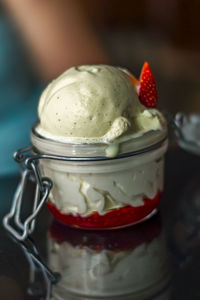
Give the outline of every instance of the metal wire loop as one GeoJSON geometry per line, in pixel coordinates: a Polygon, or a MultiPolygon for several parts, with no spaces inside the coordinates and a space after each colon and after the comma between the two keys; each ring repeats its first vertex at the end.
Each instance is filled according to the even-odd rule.
{"type": "Polygon", "coordinates": [[[23,162],[25,158],[26,158],[25,153],[30,151],[32,148],[32,146],[28,146],[28,147],[20,149],[15,152],[13,156],[16,162],[17,161],[19,163],[23,162]]]}
{"type": "Polygon", "coordinates": [[[21,179],[19,183],[15,193],[10,211],[3,219],[3,224],[7,231],[9,231],[17,240],[24,241],[28,236],[32,234],[35,228],[35,220],[42,208],[48,197],[53,184],[50,178],[45,177],[41,177],[38,167],[38,160],[37,156],[33,156],[25,152],[30,152],[31,148],[29,145],[29,147],[19,150],[14,154],[14,159],[18,162],[20,166],[22,171],[21,175],[21,179]],[[22,210],[23,206],[24,196],[26,190],[27,182],[33,177],[36,184],[35,188],[33,204],[31,213],[22,222],[22,210]]]}

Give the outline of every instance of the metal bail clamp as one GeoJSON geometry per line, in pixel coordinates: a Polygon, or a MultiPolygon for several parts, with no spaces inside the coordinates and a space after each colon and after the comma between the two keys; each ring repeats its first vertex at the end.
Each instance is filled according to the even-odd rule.
{"type": "Polygon", "coordinates": [[[35,226],[35,220],[42,208],[48,197],[53,184],[49,178],[45,177],[41,177],[38,167],[38,162],[42,155],[35,155],[31,153],[32,146],[28,146],[30,147],[23,148],[14,153],[14,157],[15,161],[19,164],[21,171],[21,178],[15,193],[13,199],[10,211],[3,219],[3,224],[6,230],[13,235],[16,239],[20,241],[24,241],[29,235],[33,233],[35,226]],[[23,221],[22,221],[21,217],[24,195],[26,189],[26,185],[28,180],[35,180],[36,184],[32,209],[32,213],[23,221]]]}

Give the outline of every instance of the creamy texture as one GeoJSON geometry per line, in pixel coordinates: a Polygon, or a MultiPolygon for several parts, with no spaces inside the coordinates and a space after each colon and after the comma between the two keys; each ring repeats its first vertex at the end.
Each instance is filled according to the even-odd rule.
{"type": "Polygon", "coordinates": [[[154,294],[165,286],[169,279],[169,271],[167,254],[163,237],[159,236],[149,243],[144,243],[138,246],[134,249],[130,249],[125,251],[113,251],[105,249],[97,252],[87,247],[73,246],[67,241],[59,244],[52,240],[49,244],[49,263],[52,270],[61,273],[61,280],[55,290],[59,291],[62,287],[65,292],[68,290],[75,293],[81,293],[82,295],[99,296],[110,296],[125,295],[130,293],[134,293],[134,299],[146,299],[154,294]]]}
{"type": "Polygon", "coordinates": [[[91,214],[96,211],[100,214],[104,214],[110,210],[128,205],[136,206],[141,206],[145,197],[153,199],[159,191],[163,191],[163,153],[166,148],[165,147],[143,155],[109,162],[102,163],[78,164],[65,164],[55,161],[41,161],[42,173],[53,180],[54,184],[50,196],[50,200],[61,212],[65,213],[80,214],[85,216],[91,214]]]}
{"type": "Polygon", "coordinates": [[[148,109],[140,103],[135,86],[131,80],[131,75],[127,70],[111,66],[103,65],[85,65],[78,67],[73,67],[69,69],[56,79],[49,84],[42,94],[40,99],[38,111],[40,122],[36,130],[41,135],[56,140],[70,142],[105,143],[111,143],[121,137],[129,138],[139,136],[150,130],[158,130],[162,129],[163,117],[156,109],[148,109]]]}

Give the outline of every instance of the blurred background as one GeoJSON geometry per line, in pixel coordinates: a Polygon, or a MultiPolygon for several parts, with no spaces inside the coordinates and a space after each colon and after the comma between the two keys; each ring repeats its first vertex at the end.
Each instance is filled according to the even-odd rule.
{"type": "Polygon", "coordinates": [[[131,70],[135,75],[139,76],[142,64],[147,60],[150,64],[156,78],[160,98],[159,99],[161,108],[166,109],[172,112],[183,111],[195,111],[200,112],[200,26],[199,9],[200,11],[200,1],[191,0],[193,1],[163,0],[160,1],[152,0],[131,1],[127,0],[121,1],[115,0],[95,2],[91,0],[86,0],[84,3],[84,8],[92,21],[101,31],[108,50],[111,56],[117,64],[125,66],[131,70]]]}
{"type": "Polygon", "coordinates": [[[0,144],[0,166],[0,176],[9,175],[18,172],[18,167],[13,162],[12,155],[15,150],[29,144],[29,134],[31,126],[37,118],[37,105],[40,94],[47,83],[68,68],[74,65],[93,63],[106,63],[123,66],[131,70],[135,76],[139,76],[144,61],[148,61],[155,76],[159,93],[159,108],[172,114],[178,111],[194,112],[200,112],[200,20],[199,16],[200,2],[194,0],[190,1],[166,0],[159,1],[149,0],[132,1],[106,0],[97,1],[89,0],[45,0],[41,1],[25,0],[18,1],[10,0],[0,0],[0,138],[5,142],[0,144]]]}
{"type": "MultiPolygon", "coordinates": [[[[8,211],[18,181],[19,173],[18,165],[12,159],[14,150],[29,145],[30,128],[37,118],[37,106],[39,97],[46,84],[66,69],[74,65],[93,63],[107,63],[126,67],[138,78],[144,61],[148,61],[156,79],[159,95],[159,108],[174,115],[177,111],[200,113],[200,1],[194,0],[142,0],[138,1],[124,0],[98,0],[0,0],[0,190],[2,198],[0,202],[0,219],[8,211]]],[[[192,211],[188,219],[184,216],[191,211],[191,199],[193,195],[190,190],[189,198],[183,187],[187,187],[189,179],[194,185],[193,175],[197,176],[199,186],[199,158],[180,151],[175,154],[169,151],[167,155],[166,172],[166,200],[172,200],[163,202],[163,207],[169,222],[173,223],[170,228],[171,233],[175,229],[181,253],[187,248],[192,248],[191,244],[199,245],[199,239],[194,238],[189,240],[185,239],[183,234],[189,226],[197,221],[199,227],[199,206],[192,205],[192,211]],[[171,212],[182,210],[182,215],[186,220],[175,228],[171,212]],[[180,192],[188,199],[188,205],[183,206],[182,198],[180,192]],[[174,207],[178,198],[178,202],[176,211],[174,207]],[[185,224],[184,231],[179,227],[185,224]]],[[[198,247],[189,262],[189,267],[175,278],[175,287],[177,284],[177,293],[182,292],[181,296],[175,295],[174,299],[199,299],[199,252],[198,247]],[[195,289],[197,297],[194,296],[195,289]]],[[[11,282],[12,290],[2,281],[6,291],[15,291],[15,299],[21,299],[20,293],[11,282]]],[[[37,230],[43,239],[44,228],[40,225],[37,230]]],[[[13,266],[9,261],[9,267],[13,266]]]]}

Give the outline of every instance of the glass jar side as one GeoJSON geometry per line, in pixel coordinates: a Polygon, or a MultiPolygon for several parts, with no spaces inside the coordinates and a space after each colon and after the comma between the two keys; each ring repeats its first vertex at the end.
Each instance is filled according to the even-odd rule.
{"type": "Polygon", "coordinates": [[[159,148],[139,155],[123,158],[103,161],[71,162],[67,162],[52,160],[43,160],[40,164],[41,174],[52,179],[54,185],[49,198],[48,207],[55,217],[64,223],[75,226],[93,229],[113,228],[130,225],[142,221],[156,211],[161,194],[163,190],[163,182],[164,154],[167,148],[167,140],[159,148]]]}

